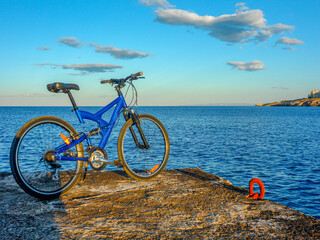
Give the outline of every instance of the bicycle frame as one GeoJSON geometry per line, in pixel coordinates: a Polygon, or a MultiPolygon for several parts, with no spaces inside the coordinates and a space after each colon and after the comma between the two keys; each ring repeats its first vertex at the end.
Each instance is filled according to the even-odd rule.
{"type": "MultiPolygon", "coordinates": [[[[128,107],[122,94],[119,94],[118,98],[117,98],[110,103],[94,114],[86,111],[82,111],[78,109],[74,110],[80,122],[80,123],[84,123],[84,118],[98,123],[100,129],[100,133],[102,137],[98,147],[105,148],[111,133],[116,121],[120,114],[123,108],[124,109],[128,107]],[[102,119],[102,115],[114,106],[116,106],[111,117],[109,122],[102,119]]],[[[92,145],[88,134],[83,133],[83,134],[69,144],[65,143],[61,145],[54,149],[56,153],[57,160],[74,161],[87,161],[88,159],[87,157],[77,158],[79,157],[57,156],[57,154],[62,153],[74,146],[81,143],[83,140],[87,139],[89,145],[92,145]]]]}

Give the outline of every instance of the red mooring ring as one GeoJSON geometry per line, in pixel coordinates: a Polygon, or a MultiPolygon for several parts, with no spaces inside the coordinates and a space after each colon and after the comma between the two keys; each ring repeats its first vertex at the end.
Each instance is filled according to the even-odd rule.
{"type": "Polygon", "coordinates": [[[263,183],[260,179],[256,178],[254,178],[250,180],[249,185],[249,198],[254,199],[258,199],[262,200],[264,196],[265,192],[264,184],[263,183]],[[256,193],[253,192],[253,186],[256,182],[259,185],[260,189],[260,194],[256,193]]]}

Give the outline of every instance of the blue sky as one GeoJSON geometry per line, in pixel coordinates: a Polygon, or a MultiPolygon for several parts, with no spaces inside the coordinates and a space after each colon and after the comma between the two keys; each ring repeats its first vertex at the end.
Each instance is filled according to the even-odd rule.
{"type": "Polygon", "coordinates": [[[319,65],[319,18],[320,4],[317,0],[303,1],[264,1],[170,0],[99,0],[55,1],[41,0],[19,1],[0,1],[0,82],[0,106],[39,105],[71,105],[66,95],[49,93],[46,89],[46,83],[57,82],[77,83],[81,90],[73,93],[78,105],[104,105],[116,96],[114,90],[109,86],[99,84],[101,79],[120,78],[142,70],[146,78],[136,82],[140,105],[216,105],[251,104],[306,97],[309,91],[320,88],[319,83],[320,70],[319,65]]]}

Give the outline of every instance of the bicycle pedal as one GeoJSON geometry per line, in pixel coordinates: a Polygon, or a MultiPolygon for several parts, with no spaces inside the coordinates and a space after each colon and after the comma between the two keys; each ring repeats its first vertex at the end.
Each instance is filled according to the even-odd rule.
{"type": "Polygon", "coordinates": [[[114,161],[114,165],[118,167],[119,168],[123,168],[123,166],[120,161],[121,160],[115,159],[114,161]]]}

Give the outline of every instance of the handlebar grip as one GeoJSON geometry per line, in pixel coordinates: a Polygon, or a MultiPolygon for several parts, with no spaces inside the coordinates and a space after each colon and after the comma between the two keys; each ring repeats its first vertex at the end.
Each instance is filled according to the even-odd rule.
{"type": "Polygon", "coordinates": [[[130,75],[132,76],[130,77],[133,78],[133,79],[139,76],[142,76],[143,74],[143,72],[139,72],[135,74],[130,75]]]}
{"type": "Polygon", "coordinates": [[[101,84],[110,83],[111,83],[111,80],[101,80],[101,84]]]}

